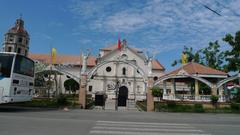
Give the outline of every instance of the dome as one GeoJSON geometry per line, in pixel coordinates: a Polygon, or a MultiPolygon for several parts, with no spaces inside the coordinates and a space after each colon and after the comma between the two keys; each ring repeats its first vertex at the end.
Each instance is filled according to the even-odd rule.
{"type": "Polygon", "coordinates": [[[18,33],[19,35],[19,33],[23,34],[28,35],[28,33],[24,28],[24,21],[20,18],[16,20],[15,26],[10,29],[9,29],[8,33],[18,33]]]}

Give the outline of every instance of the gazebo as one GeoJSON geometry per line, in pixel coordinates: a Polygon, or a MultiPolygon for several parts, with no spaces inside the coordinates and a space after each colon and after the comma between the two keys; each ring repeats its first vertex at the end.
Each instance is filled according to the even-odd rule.
{"type": "Polygon", "coordinates": [[[223,88],[217,86],[218,82],[227,78],[228,74],[224,72],[193,62],[190,62],[173,71],[170,72],[159,78],[154,84],[155,86],[158,85],[163,89],[163,99],[168,100],[177,100],[198,101],[210,101],[210,96],[213,95],[219,95],[220,101],[224,101],[223,90],[223,88]],[[207,88],[210,91],[206,91],[207,88]]]}

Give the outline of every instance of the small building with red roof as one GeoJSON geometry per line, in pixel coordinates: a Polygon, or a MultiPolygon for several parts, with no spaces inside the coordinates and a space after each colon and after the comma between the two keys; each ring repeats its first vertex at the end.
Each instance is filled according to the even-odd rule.
{"type": "Polygon", "coordinates": [[[190,63],[185,64],[178,68],[170,72],[159,78],[159,80],[155,82],[155,85],[159,85],[163,88],[164,94],[164,99],[169,100],[184,100],[205,101],[209,101],[211,95],[218,95],[220,96],[220,100],[223,101],[224,99],[223,92],[223,88],[217,85],[222,80],[226,79],[228,76],[228,74],[222,71],[211,68],[197,63],[192,62],[188,62],[190,63]]]}

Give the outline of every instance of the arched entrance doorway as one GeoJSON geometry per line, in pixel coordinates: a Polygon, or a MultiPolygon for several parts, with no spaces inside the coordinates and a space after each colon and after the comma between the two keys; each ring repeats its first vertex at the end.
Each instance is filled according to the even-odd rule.
{"type": "Polygon", "coordinates": [[[118,106],[126,106],[127,101],[128,97],[128,88],[126,86],[122,86],[119,88],[118,101],[118,106]]]}

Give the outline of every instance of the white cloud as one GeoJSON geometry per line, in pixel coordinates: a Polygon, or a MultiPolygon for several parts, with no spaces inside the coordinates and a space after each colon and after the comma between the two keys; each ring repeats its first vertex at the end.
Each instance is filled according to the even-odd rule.
{"type": "Polygon", "coordinates": [[[139,1],[135,4],[138,6],[127,6],[120,3],[109,1],[97,1],[83,2],[73,1],[74,4],[70,7],[71,12],[75,14],[79,21],[83,21],[82,18],[87,19],[87,27],[92,30],[96,31],[112,33],[120,32],[130,36],[137,36],[141,43],[145,44],[149,44],[149,48],[155,49],[160,47],[162,52],[178,48],[182,49],[184,45],[191,46],[196,48],[200,46],[207,46],[209,41],[220,40],[227,33],[234,33],[240,29],[240,0],[223,0],[219,1],[213,0],[206,1],[200,0],[180,0],[176,1],[156,0],[151,0],[139,5],[139,1]],[[203,4],[220,13],[223,16],[219,16],[205,7],[204,8],[203,4]],[[112,6],[117,5],[119,10],[115,9],[107,10],[112,6]]]}

